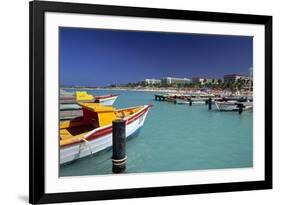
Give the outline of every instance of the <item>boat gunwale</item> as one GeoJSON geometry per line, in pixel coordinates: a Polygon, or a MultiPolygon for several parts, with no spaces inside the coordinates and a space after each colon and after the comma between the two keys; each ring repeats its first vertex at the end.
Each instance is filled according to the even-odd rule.
{"type": "Polygon", "coordinates": [[[105,100],[116,98],[121,94],[108,94],[110,95],[106,95],[94,96],[95,101],[96,100],[102,100],[107,99],[105,100]]]}

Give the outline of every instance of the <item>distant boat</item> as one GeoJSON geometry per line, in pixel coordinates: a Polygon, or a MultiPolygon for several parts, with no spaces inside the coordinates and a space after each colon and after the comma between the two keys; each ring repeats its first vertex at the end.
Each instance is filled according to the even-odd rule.
{"type": "Polygon", "coordinates": [[[176,104],[190,104],[190,99],[192,102],[192,104],[206,104],[206,100],[209,100],[206,98],[207,99],[201,98],[193,98],[189,99],[183,98],[176,98],[176,104]]]}
{"type": "Polygon", "coordinates": [[[166,96],[166,101],[169,102],[175,102],[175,97],[169,97],[171,96],[167,97],[166,96]]]}
{"type": "Polygon", "coordinates": [[[176,98],[176,104],[189,104],[189,101],[186,99],[176,98]]]}
{"type": "Polygon", "coordinates": [[[84,91],[76,91],[76,93],[75,94],[69,93],[65,91],[61,90],[60,101],[60,110],[70,110],[81,109],[81,106],[80,106],[76,103],[81,102],[91,102],[100,103],[103,105],[113,105],[119,95],[117,94],[113,94],[97,96],[94,96],[84,91]]]}
{"type": "Polygon", "coordinates": [[[83,117],[77,118],[72,120],[61,122],[60,127],[60,165],[98,152],[108,147],[112,146],[112,121],[119,118],[126,120],[126,137],[129,137],[136,133],[143,125],[149,110],[152,105],[145,105],[139,106],[116,110],[113,106],[104,106],[98,103],[79,103],[83,110],[83,117]]]}
{"type": "Polygon", "coordinates": [[[226,101],[214,101],[215,107],[217,110],[222,111],[238,111],[243,112],[241,111],[252,109],[253,107],[253,101],[249,100],[230,100],[226,101]]]}

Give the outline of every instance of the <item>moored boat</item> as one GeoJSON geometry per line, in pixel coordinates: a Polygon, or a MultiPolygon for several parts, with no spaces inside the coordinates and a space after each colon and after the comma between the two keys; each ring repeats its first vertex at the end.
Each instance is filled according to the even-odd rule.
{"type": "Polygon", "coordinates": [[[60,110],[72,110],[81,109],[81,106],[76,103],[81,102],[91,102],[100,103],[103,105],[113,105],[119,95],[117,94],[113,94],[97,96],[94,96],[84,91],[78,91],[74,94],[76,95],[70,95],[66,96],[64,93],[64,96],[61,96],[60,101],[60,110]]]}
{"type": "Polygon", "coordinates": [[[216,101],[214,102],[215,106],[216,109],[220,111],[239,111],[240,109],[240,112],[244,110],[248,110],[253,108],[253,102],[251,101],[240,102],[235,100],[232,100],[228,101],[216,101]]]}
{"type": "Polygon", "coordinates": [[[83,110],[83,117],[78,118],[68,121],[61,122],[60,127],[60,165],[98,152],[108,147],[112,146],[112,121],[119,118],[126,120],[126,137],[129,137],[135,134],[143,125],[149,110],[152,105],[145,105],[139,106],[116,110],[113,106],[104,106],[98,103],[79,103],[83,110]]]}
{"type": "Polygon", "coordinates": [[[206,104],[206,100],[209,100],[206,98],[207,99],[203,98],[176,98],[176,104],[190,104],[190,99],[192,102],[192,104],[206,104]]]}
{"type": "Polygon", "coordinates": [[[95,102],[97,103],[101,103],[103,105],[113,105],[115,101],[118,97],[120,95],[115,94],[111,94],[109,95],[95,96],[95,102]]]}
{"type": "Polygon", "coordinates": [[[188,99],[176,98],[176,104],[189,104],[189,103],[188,99]]]}

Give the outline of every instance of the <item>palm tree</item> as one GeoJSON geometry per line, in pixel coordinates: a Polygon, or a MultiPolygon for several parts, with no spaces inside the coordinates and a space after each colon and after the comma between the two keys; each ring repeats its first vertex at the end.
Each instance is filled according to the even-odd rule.
{"type": "Polygon", "coordinates": [[[236,83],[235,83],[238,90],[241,90],[242,86],[243,88],[244,83],[244,79],[239,78],[236,83]]]}

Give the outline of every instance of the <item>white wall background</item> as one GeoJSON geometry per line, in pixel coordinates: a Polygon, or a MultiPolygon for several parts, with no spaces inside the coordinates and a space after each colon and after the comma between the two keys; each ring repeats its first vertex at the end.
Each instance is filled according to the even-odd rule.
{"type": "MultiPolygon", "coordinates": [[[[1,140],[0,149],[0,204],[26,204],[28,200],[28,54],[29,39],[28,34],[28,0],[21,0],[7,1],[1,1],[0,21],[1,25],[0,38],[0,133],[1,140]]],[[[184,0],[88,0],[72,0],[72,2],[80,2],[102,4],[132,6],[195,10],[225,12],[258,14],[273,15],[273,61],[274,73],[273,77],[274,95],[274,140],[274,190],[222,193],[193,195],[136,199],[117,200],[111,201],[87,202],[78,204],[98,204],[116,205],[120,204],[124,205],[139,204],[199,204],[234,205],[247,203],[250,204],[280,204],[276,201],[281,201],[281,196],[279,193],[281,187],[280,170],[281,143],[280,136],[280,131],[281,99],[280,92],[281,62],[279,57],[281,53],[280,41],[281,31],[281,8],[277,0],[258,0],[254,1],[248,0],[194,0],[192,1],[184,0]]]]}

